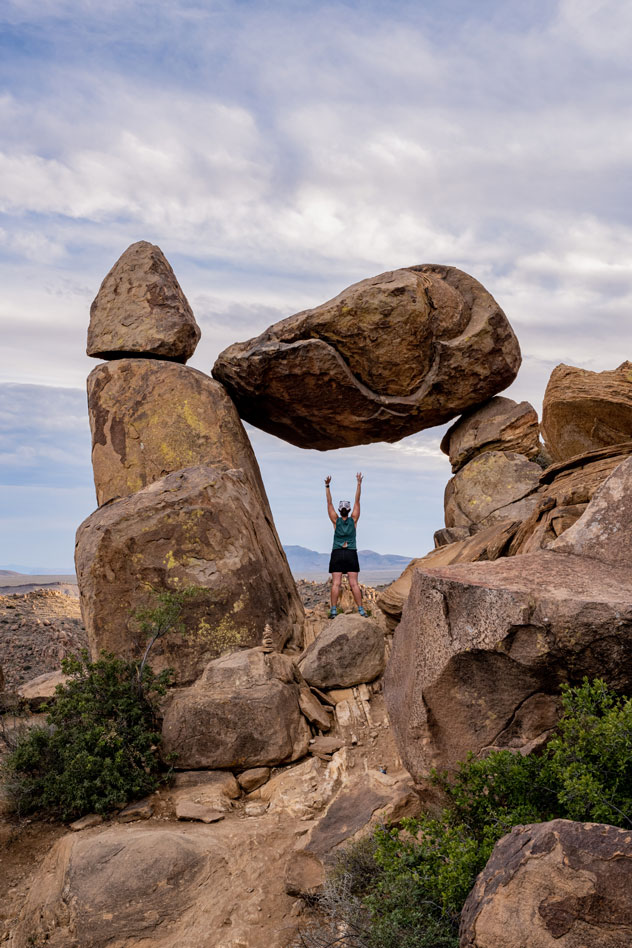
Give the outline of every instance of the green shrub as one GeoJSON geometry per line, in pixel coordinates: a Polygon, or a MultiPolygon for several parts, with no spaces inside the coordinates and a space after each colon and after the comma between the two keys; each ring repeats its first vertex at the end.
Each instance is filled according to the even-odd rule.
{"type": "Polygon", "coordinates": [[[35,727],[22,737],[4,764],[5,783],[13,798],[17,812],[22,815],[34,812],[70,819],[92,812],[104,814],[156,789],[165,775],[157,751],[160,741],[160,733],[151,702],[164,693],[170,679],[169,671],[156,675],[146,664],[139,680],[138,665],[106,653],[96,662],[90,662],[86,651],[80,657],[68,658],[61,663],[69,681],[57,687],[54,705],[48,710],[46,727],[35,727]]]}
{"type": "Polygon", "coordinates": [[[562,688],[562,716],[556,734],[542,753],[525,757],[509,751],[494,752],[480,761],[471,755],[454,773],[433,774],[432,781],[442,789],[448,802],[440,820],[427,815],[403,821],[398,829],[377,828],[369,848],[365,842],[359,859],[355,843],[341,855],[328,880],[324,907],[331,929],[349,933],[341,944],[370,948],[457,948],[459,916],[464,902],[497,841],[516,825],[564,818],[632,827],[632,698],[618,697],[600,679],[590,683],[586,679],[581,686],[562,688]]]}

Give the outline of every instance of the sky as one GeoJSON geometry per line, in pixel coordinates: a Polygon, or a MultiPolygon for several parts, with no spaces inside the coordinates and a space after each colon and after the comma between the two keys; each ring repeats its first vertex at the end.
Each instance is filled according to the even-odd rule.
{"type": "MultiPolygon", "coordinates": [[[[72,569],[75,527],[95,508],[84,379],[96,362],[84,355],[89,306],[106,272],[129,244],[142,239],[157,243],[168,256],[204,334],[190,365],[208,373],[220,350],[297,311],[320,304],[360,279],[397,267],[425,263],[454,264],[480,280],[502,306],[520,341],[524,361],[507,395],[540,406],[547,379],[560,361],[598,371],[613,368],[632,355],[631,35],[632,5],[616,0],[406,0],[320,3],[307,0],[151,0],[3,0],[0,17],[0,563],[72,569]]],[[[451,470],[438,445],[444,429],[431,429],[398,442],[327,452],[303,451],[249,427],[282,541],[324,551],[332,539],[324,508],[323,476],[332,473],[335,498],[352,494],[356,470],[365,472],[359,547],[418,557],[432,548],[432,533],[443,525],[442,495],[451,470]]]]}

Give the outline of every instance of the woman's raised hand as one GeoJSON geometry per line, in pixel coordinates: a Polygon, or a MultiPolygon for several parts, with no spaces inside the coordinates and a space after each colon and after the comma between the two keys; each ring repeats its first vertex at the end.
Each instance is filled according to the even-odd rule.
{"type": "Polygon", "coordinates": [[[360,472],[359,471],[356,475],[356,478],[359,486],[362,483],[363,477],[362,473],[360,472]]]}
{"type": "Polygon", "coordinates": [[[331,480],[332,479],[331,475],[328,475],[325,479],[325,486],[328,487],[330,486],[331,480]]]}

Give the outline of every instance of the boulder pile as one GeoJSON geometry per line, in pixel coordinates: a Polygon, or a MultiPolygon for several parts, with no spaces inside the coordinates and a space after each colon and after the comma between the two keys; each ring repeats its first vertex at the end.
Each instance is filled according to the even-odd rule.
{"type": "MultiPolygon", "coordinates": [[[[559,365],[546,388],[542,426],[532,405],[497,395],[515,379],[520,363],[519,345],[503,311],[479,282],[452,266],[422,265],[379,274],[220,353],[210,377],[186,365],[201,335],[191,308],[160,248],[142,241],[129,247],[105,278],[91,309],[87,354],[103,359],[87,380],[97,508],[77,530],[76,563],[83,619],[93,656],[103,650],[139,658],[144,644],[136,613],[163,592],[197,588],[182,609],[183,628],[162,636],[150,658],[155,669],[174,668],[176,684],[161,701],[162,752],[175,769],[174,785],[123,809],[111,823],[89,814],[51,847],[7,936],[9,945],[195,944],[203,948],[286,948],[296,941],[297,917],[323,886],[327,863],[339,847],[379,823],[392,824],[421,810],[419,791],[432,767],[451,768],[467,756],[504,748],[524,755],[544,745],[558,722],[560,685],[598,676],[618,691],[632,688],[632,362],[601,374],[559,365]],[[315,609],[306,617],[279,540],[244,420],[301,447],[324,450],[400,438],[456,418],[440,445],[453,466],[444,501],[445,526],[435,533],[435,550],[414,560],[378,600],[381,614],[359,617],[354,605],[331,621],[315,609]]],[[[630,835],[612,827],[561,821],[517,828],[497,844],[462,913],[461,948],[523,948],[525,935],[543,947],[629,944],[632,934],[630,835]]],[[[50,673],[22,686],[21,697],[35,712],[55,685],[50,673]]]]}
{"type": "Polygon", "coordinates": [[[108,360],[93,371],[88,379],[88,405],[92,437],[92,460],[99,507],[77,531],[75,558],[83,617],[93,655],[104,648],[129,657],[143,648],[134,614],[163,590],[197,586],[206,594],[187,603],[182,617],[188,634],[170,633],[156,645],[154,656],[156,667],[174,667],[178,684],[194,682],[210,660],[227,650],[259,645],[269,624],[275,648],[290,644],[301,647],[304,612],[273,522],[258,465],[234,404],[220,383],[183,364],[192,355],[200,335],[193,313],[166,259],[159,248],[142,240],[128,248],[106,277],[91,308],[87,353],[108,360]]]}

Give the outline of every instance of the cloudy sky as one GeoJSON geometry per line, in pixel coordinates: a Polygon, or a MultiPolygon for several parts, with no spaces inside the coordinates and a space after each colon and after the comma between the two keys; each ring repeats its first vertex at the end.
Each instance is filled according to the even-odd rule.
{"type": "MultiPolygon", "coordinates": [[[[0,8],[0,465],[0,563],[71,569],[75,526],[94,509],[84,382],[94,363],[84,355],[88,308],[102,278],[127,245],[142,238],[161,245],[195,311],[204,335],[191,364],[208,372],[218,352],[233,341],[250,337],[278,319],[322,302],[357,280],[395,267],[428,262],[456,265],[480,279],[504,308],[521,341],[524,367],[508,394],[539,406],[549,373],[561,361],[598,370],[612,368],[631,355],[632,250],[630,50],[632,6],[619,0],[375,0],[322,3],[309,0],[4,0],[0,8]]],[[[260,432],[250,431],[282,539],[322,551],[329,547],[330,528],[323,512],[322,476],[333,473],[335,496],[351,494],[355,470],[366,471],[361,547],[419,556],[432,546],[432,531],[442,525],[442,493],[450,468],[437,448],[441,432],[430,430],[399,443],[322,453],[301,451],[260,432]]]]}

